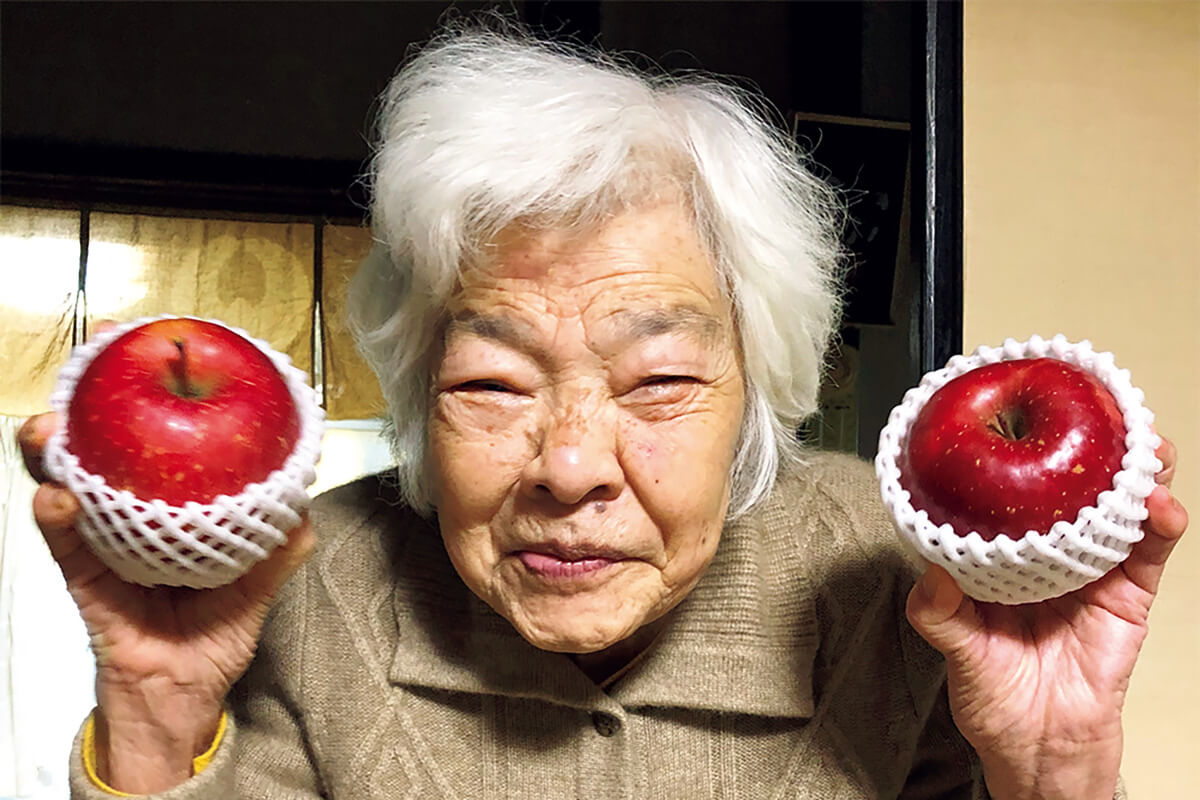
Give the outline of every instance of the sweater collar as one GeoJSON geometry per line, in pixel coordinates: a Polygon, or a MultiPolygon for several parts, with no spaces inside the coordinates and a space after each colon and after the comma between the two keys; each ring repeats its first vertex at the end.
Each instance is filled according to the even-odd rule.
{"type": "Polygon", "coordinates": [[[715,559],[690,595],[682,602],[656,643],[613,685],[602,691],[567,656],[536,649],[466,588],[448,560],[437,530],[426,521],[407,540],[393,595],[399,638],[387,677],[394,684],[460,692],[526,697],[588,710],[613,700],[627,707],[673,707],[777,717],[807,718],[813,714],[812,671],[819,638],[813,588],[806,573],[799,567],[796,516],[775,497],[754,514],[725,528],[715,559]]]}

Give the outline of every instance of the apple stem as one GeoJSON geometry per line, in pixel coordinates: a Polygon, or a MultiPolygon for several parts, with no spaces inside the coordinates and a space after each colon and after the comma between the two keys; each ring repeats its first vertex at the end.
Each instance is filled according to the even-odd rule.
{"type": "Polygon", "coordinates": [[[988,423],[988,427],[1004,438],[1013,441],[1017,441],[1024,437],[1025,431],[1024,420],[1018,413],[1011,416],[999,411],[988,423]]]}
{"type": "Polygon", "coordinates": [[[188,378],[188,368],[186,347],[183,339],[175,338],[174,344],[179,354],[179,359],[172,361],[172,367],[177,384],[178,394],[183,397],[192,397],[196,394],[188,378]]]}

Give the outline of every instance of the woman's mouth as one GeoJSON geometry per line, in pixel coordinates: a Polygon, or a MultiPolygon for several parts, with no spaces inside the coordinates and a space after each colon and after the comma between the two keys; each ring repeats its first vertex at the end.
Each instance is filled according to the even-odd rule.
{"type": "Polygon", "coordinates": [[[563,558],[549,553],[524,550],[514,554],[528,570],[542,577],[562,579],[577,578],[591,575],[619,562],[621,559],[604,556],[586,556],[579,558],[563,558]]]}

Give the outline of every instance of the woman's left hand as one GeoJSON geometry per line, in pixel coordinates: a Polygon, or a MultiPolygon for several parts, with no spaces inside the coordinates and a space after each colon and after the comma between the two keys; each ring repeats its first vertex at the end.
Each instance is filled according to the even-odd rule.
{"type": "Polygon", "coordinates": [[[979,602],[965,596],[944,568],[931,565],[908,597],[907,615],[914,628],[947,659],[949,699],[957,726],[981,757],[989,792],[998,800],[1044,798],[1112,799],[1115,790],[1122,751],[1121,713],[1132,670],[1148,629],[1148,617],[1167,558],[1187,527],[1187,512],[1168,490],[1175,471],[1176,450],[1165,438],[1156,454],[1163,464],[1154,492],[1147,499],[1148,516],[1143,525],[1145,535],[1125,561],[1102,578],[1068,595],[1031,605],[1011,606],[979,602]]]}

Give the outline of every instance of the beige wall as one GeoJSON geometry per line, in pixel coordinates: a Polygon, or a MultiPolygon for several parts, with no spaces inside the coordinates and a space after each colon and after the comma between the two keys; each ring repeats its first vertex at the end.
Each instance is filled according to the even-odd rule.
{"type": "Polygon", "coordinates": [[[1175,440],[1182,454],[1175,489],[1194,519],[1190,538],[1177,548],[1152,616],[1152,631],[1141,656],[1127,700],[1124,773],[1135,798],[1178,798],[1195,796],[1200,757],[1200,529],[1200,2],[1081,2],[973,0],[964,11],[965,348],[1038,333],[1090,339],[1101,349],[1111,350],[1145,392],[1161,432],[1175,440]]]}

